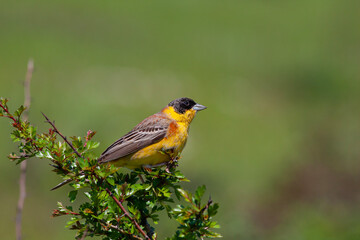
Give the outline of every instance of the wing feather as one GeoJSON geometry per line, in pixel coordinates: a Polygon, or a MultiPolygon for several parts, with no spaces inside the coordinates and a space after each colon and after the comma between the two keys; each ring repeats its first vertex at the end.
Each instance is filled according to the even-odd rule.
{"type": "Polygon", "coordinates": [[[172,121],[158,113],[147,118],[140,123],[135,127],[128,133],[116,141],[105,150],[99,158],[98,161],[99,163],[103,163],[116,160],[136,152],[148,146],[158,142],[162,140],[166,136],[169,126],[172,121]]]}

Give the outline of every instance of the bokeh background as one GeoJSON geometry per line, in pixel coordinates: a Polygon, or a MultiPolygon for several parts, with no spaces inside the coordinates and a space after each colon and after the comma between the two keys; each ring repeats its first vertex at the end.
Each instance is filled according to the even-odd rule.
{"type": "MultiPolygon", "coordinates": [[[[102,141],[98,153],[144,118],[158,111],[174,98],[188,96],[209,108],[198,115],[192,124],[189,140],[179,167],[191,181],[186,187],[192,189],[204,183],[213,200],[220,203],[220,211],[217,219],[222,227],[219,231],[227,239],[317,239],[360,239],[360,177],[359,173],[360,143],[360,30],[359,25],[360,1],[341,0],[201,1],[78,1],[58,0],[8,1],[0,0],[0,96],[10,98],[10,107],[14,108],[23,103],[23,84],[28,58],[34,58],[35,70],[31,84],[32,100],[30,121],[44,132],[49,126],[44,123],[40,111],[45,112],[65,135],[84,135],[88,129],[97,130],[96,140],[102,141]]],[[[51,192],[48,190],[61,180],[51,172],[47,162],[32,158],[28,163],[27,192],[23,222],[24,239],[73,239],[74,232],[64,228],[67,217],[53,219],[49,216],[57,201],[67,202],[66,188],[51,192]]],[[[6,119],[0,119],[0,216],[1,239],[15,239],[15,211],[18,195],[19,167],[6,158],[7,154],[16,150],[9,137],[11,129],[6,119]]],[[[162,239],[173,232],[174,226],[164,220],[156,227],[162,239]]]]}

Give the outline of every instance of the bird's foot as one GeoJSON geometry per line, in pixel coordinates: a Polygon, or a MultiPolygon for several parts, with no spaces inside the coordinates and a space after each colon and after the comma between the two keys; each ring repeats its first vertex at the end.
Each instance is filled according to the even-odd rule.
{"type": "Polygon", "coordinates": [[[143,170],[144,170],[148,172],[152,172],[151,166],[147,165],[144,165],[142,166],[143,170]]]}
{"type": "Polygon", "coordinates": [[[178,159],[177,157],[173,159],[171,159],[168,163],[167,161],[166,166],[165,170],[167,173],[171,173],[178,165],[178,159]]]}

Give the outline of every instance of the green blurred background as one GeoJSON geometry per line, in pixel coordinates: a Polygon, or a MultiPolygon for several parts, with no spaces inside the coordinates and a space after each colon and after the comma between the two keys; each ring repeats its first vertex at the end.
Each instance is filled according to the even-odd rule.
{"type": "MultiPolygon", "coordinates": [[[[204,183],[213,200],[220,203],[220,211],[217,218],[222,227],[219,231],[227,239],[315,239],[360,239],[360,176],[359,171],[360,145],[360,30],[359,26],[360,2],[339,0],[265,1],[120,1],[8,1],[0,0],[0,96],[9,98],[12,109],[23,103],[23,84],[28,58],[34,58],[35,70],[31,84],[32,100],[30,121],[44,131],[49,127],[44,122],[40,112],[45,112],[65,135],[84,135],[88,129],[97,130],[96,140],[101,141],[99,153],[144,118],[158,111],[170,101],[179,97],[190,97],[209,108],[197,115],[192,125],[189,140],[180,163],[181,170],[192,181],[185,187],[192,189],[204,183]]],[[[53,219],[49,216],[57,201],[67,202],[66,188],[51,192],[48,190],[61,180],[50,171],[49,163],[36,159],[28,161],[27,192],[23,222],[24,239],[72,239],[75,233],[64,228],[67,217],[53,219]]],[[[15,211],[18,195],[19,168],[6,158],[7,154],[17,149],[8,137],[11,129],[6,119],[0,119],[0,186],[2,190],[0,196],[0,225],[1,239],[15,239],[15,211]]],[[[171,234],[175,227],[164,220],[157,227],[161,239],[171,234]]]]}

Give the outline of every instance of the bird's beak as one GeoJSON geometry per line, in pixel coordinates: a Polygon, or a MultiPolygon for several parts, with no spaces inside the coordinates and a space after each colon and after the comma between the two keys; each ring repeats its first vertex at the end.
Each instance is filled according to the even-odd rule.
{"type": "Polygon", "coordinates": [[[193,109],[197,111],[200,111],[206,109],[207,107],[200,104],[197,104],[193,106],[193,109]]]}

